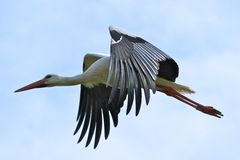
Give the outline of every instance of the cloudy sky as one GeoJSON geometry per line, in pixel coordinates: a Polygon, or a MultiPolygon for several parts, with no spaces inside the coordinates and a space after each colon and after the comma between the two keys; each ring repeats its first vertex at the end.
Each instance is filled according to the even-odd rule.
{"type": "Polygon", "coordinates": [[[201,0],[192,1],[184,0],[180,1],[174,0],[120,0],[116,1],[110,0],[91,0],[85,1],[67,0],[0,0],[0,62],[1,74],[0,93],[1,97],[0,128],[0,159],[9,160],[17,159],[22,160],[65,160],[94,159],[135,160],[158,159],[177,160],[182,159],[186,160],[239,159],[240,111],[239,92],[240,44],[240,2],[232,0],[227,1],[219,0],[201,0]],[[88,148],[84,147],[85,143],[77,144],[78,136],[72,136],[75,128],[79,97],[79,86],[33,90],[16,94],[12,92],[24,85],[39,79],[49,73],[54,73],[69,76],[81,73],[83,56],[87,53],[109,53],[110,36],[107,29],[110,24],[123,28],[146,39],[173,57],[178,63],[180,67],[180,75],[176,82],[188,85],[198,93],[188,96],[204,104],[211,105],[222,111],[225,116],[221,119],[205,115],[174,99],[159,93],[152,96],[149,106],[143,105],[138,117],[134,117],[134,111],[125,117],[125,107],[121,110],[119,126],[112,129],[108,140],[101,139],[99,146],[94,151],[92,143],[88,148]]]}

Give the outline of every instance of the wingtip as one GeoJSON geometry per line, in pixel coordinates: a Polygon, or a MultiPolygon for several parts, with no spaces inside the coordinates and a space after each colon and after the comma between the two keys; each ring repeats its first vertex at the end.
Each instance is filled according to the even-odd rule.
{"type": "Polygon", "coordinates": [[[75,129],[74,133],[73,134],[73,135],[77,135],[75,134],[79,131],[75,129]]]}
{"type": "Polygon", "coordinates": [[[129,108],[128,110],[127,108],[126,115],[128,115],[130,111],[129,108]]]}
{"type": "Polygon", "coordinates": [[[140,112],[140,108],[139,110],[136,110],[135,116],[138,116],[140,112]]]}
{"type": "Polygon", "coordinates": [[[94,145],[94,149],[96,149],[98,145],[99,141],[97,142],[95,141],[94,145]]]}
{"type": "Polygon", "coordinates": [[[109,136],[109,131],[106,135],[105,133],[104,139],[105,137],[105,141],[109,136]]]}

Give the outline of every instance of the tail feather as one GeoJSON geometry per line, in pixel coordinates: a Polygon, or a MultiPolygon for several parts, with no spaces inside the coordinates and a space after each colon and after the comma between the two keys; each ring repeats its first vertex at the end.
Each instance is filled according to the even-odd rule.
{"type": "Polygon", "coordinates": [[[169,87],[174,89],[179,92],[182,93],[191,94],[196,92],[190,88],[191,87],[185,86],[171,81],[165,80],[167,79],[160,78],[158,77],[156,81],[156,85],[159,86],[169,87]]]}

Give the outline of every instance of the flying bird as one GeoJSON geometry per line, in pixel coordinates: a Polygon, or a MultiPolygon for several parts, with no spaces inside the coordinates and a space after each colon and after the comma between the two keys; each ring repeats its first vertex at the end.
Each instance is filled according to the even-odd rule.
{"type": "Polygon", "coordinates": [[[195,92],[188,87],[174,82],[179,75],[179,68],[176,62],[168,55],[147,41],[140,37],[136,36],[116,27],[110,26],[109,30],[111,37],[110,56],[105,56],[98,54],[86,54],[84,58],[83,67],[83,73],[72,77],[65,77],[53,74],[48,74],[42,79],[17,90],[14,92],[19,92],[37,88],[60,86],[64,86],[81,85],[80,99],[79,108],[77,116],[77,126],[74,135],[80,130],[81,131],[78,143],[87,135],[86,148],[90,143],[94,135],[94,148],[96,148],[99,142],[103,127],[105,139],[108,138],[110,130],[110,120],[111,118],[115,127],[118,125],[118,115],[126,99],[126,114],[129,113],[134,103],[135,103],[135,111],[136,117],[139,113],[143,95],[145,99],[147,106],[150,99],[150,90],[154,93],[157,91],[162,92],[183,102],[204,113],[220,118],[223,114],[213,107],[200,104],[190,99],[182,94],[193,93],[195,92]]]}

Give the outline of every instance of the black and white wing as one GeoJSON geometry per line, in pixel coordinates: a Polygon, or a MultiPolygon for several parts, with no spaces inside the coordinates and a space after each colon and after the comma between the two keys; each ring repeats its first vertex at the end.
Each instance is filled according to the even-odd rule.
{"type": "Polygon", "coordinates": [[[119,102],[122,102],[126,93],[128,95],[127,112],[128,113],[130,112],[133,102],[135,96],[136,111],[136,115],[138,115],[140,109],[142,96],[141,88],[143,88],[146,101],[147,105],[149,103],[150,95],[150,90],[152,90],[154,94],[156,90],[155,82],[157,78],[159,67],[159,63],[168,59],[172,58],[166,54],[162,51],[150,43],[143,39],[120,30],[111,26],[110,25],[109,29],[111,37],[111,51],[109,72],[107,84],[108,86],[112,80],[113,82],[109,103],[111,103],[120,88],[120,95],[119,102]]]}
{"type": "MultiPolygon", "coordinates": [[[[89,88],[81,84],[81,88],[79,108],[77,117],[77,121],[78,123],[74,133],[75,134],[80,130],[81,130],[80,137],[78,141],[78,143],[82,141],[82,140],[88,131],[87,143],[86,141],[86,147],[89,145],[95,133],[94,148],[96,148],[98,144],[100,139],[103,126],[103,122],[104,123],[104,127],[105,139],[107,139],[110,131],[110,115],[111,115],[113,122],[114,126],[116,127],[118,123],[118,115],[120,111],[120,109],[123,105],[123,101],[122,103],[118,103],[119,95],[120,91],[118,90],[116,91],[116,95],[114,99],[113,99],[111,103],[108,103],[110,93],[111,93],[112,88],[108,86],[107,88],[105,84],[100,84],[97,86],[92,87],[94,88],[89,88]]],[[[84,59],[83,69],[84,71],[93,63],[103,57],[95,54],[87,54],[84,59]]],[[[125,96],[124,100],[126,98],[126,94],[125,96]]]]}

